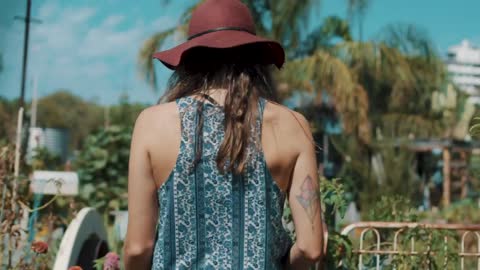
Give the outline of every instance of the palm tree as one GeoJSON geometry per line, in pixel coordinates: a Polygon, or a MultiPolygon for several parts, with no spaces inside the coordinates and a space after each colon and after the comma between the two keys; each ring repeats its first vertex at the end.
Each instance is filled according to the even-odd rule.
{"type": "MultiPolygon", "coordinates": [[[[330,17],[326,19],[325,23],[310,33],[305,33],[306,25],[312,10],[319,7],[320,1],[316,0],[297,0],[294,5],[288,0],[269,1],[265,0],[258,1],[250,0],[243,1],[251,10],[260,33],[280,41],[286,49],[287,55],[291,60],[285,67],[283,72],[278,74],[279,80],[284,86],[283,96],[287,97],[297,90],[307,90],[313,93],[318,93],[327,89],[336,99],[337,109],[344,117],[350,130],[354,130],[358,123],[360,123],[359,133],[368,141],[368,124],[365,116],[368,109],[368,100],[362,87],[358,85],[346,65],[327,50],[321,49],[333,46],[330,42],[333,38],[339,38],[343,40],[351,40],[348,24],[343,20],[337,17],[330,17]],[[354,117],[356,121],[349,120],[354,117]],[[308,37],[302,39],[302,35],[308,37]],[[266,16],[271,19],[265,20],[266,16]]],[[[153,60],[151,56],[157,51],[162,44],[176,33],[185,34],[193,6],[184,13],[178,27],[170,29],[156,34],[146,41],[139,54],[140,69],[145,79],[156,89],[157,83],[153,66],[153,60]]]]}
{"type": "Polygon", "coordinates": [[[434,93],[447,92],[450,84],[445,67],[425,32],[413,25],[398,24],[385,27],[374,42],[345,42],[338,45],[334,54],[348,66],[350,71],[367,92],[369,104],[368,118],[375,135],[370,144],[364,144],[354,137],[343,134],[332,139],[335,148],[346,159],[339,177],[351,180],[352,190],[382,191],[377,194],[371,192],[367,193],[368,198],[359,198],[365,205],[377,196],[400,193],[416,198],[420,197],[418,193],[420,184],[419,179],[412,170],[414,161],[412,152],[406,148],[412,138],[444,138],[450,136],[466,99],[458,93],[457,106],[447,109],[437,110],[432,106],[434,93]],[[371,164],[380,162],[387,174],[383,174],[371,164]]]}
{"type": "MultiPolygon", "coordinates": [[[[281,83],[282,96],[287,97],[297,90],[305,90],[315,94],[319,98],[321,92],[326,91],[334,98],[336,108],[342,118],[346,132],[354,132],[365,143],[370,142],[371,124],[371,116],[387,110],[386,106],[402,109],[408,98],[425,92],[414,85],[423,85],[421,78],[434,78],[437,73],[429,77],[417,76],[417,70],[412,70],[412,63],[421,58],[408,55],[410,51],[402,50],[401,37],[416,47],[432,48],[425,43],[420,44],[421,38],[414,42],[411,35],[398,35],[398,42],[393,42],[394,28],[390,27],[385,32],[384,38],[377,42],[362,43],[352,41],[348,23],[337,17],[329,17],[318,27],[309,33],[305,33],[305,26],[312,8],[318,8],[319,1],[309,0],[296,1],[295,6],[288,0],[277,1],[273,5],[271,1],[244,0],[250,8],[259,30],[263,34],[283,42],[290,60],[278,77],[281,83]],[[333,39],[340,39],[341,42],[333,43],[333,39]],[[369,114],[369,107],[374,109],[369,114]],[[268,17],[272,20],[261,19],[268,17]],[[392,102],[385,102],[387,98],[392,102]]],[[[141,71],[147,81],[156,89],[157,83],[151,55],[176,33],[185,35],[189,18],[195,4],[184,13],[177,27],[155,34],[144,43],[139,56],[141,71]]],[[[350,0],[349,4],[352,10],[356,10],[363,14],[371,1],[361,0],[356,1],[350,0]]],[[[428,56],[429,61],[423,64],[418,62],[419,69],[426,65],[438,66],[437,58],[428,56]]],[[[426,50],[421,56],[430,55],[433,50],[426,50]]],[[[423,124],[417,116],[412,122],[423,124]]],[[[399,115],[391,114],[389,119],[395,119],[399,115]]],[[[426,66],[425,71],[431,70],[431,66],[426,66]]],[[[409,32],[414,33],[413,28],[409,32]]],[[[416,107],[414,103],[411,107],[416,107]]]]}
{"type": "Polygon", "coordinates": [[[363,23],[368,9],[371,5],[372,0],[347,0],[347,16],[351,25],[353,25],[355,20],[355,18],[358,24],[359,36],[359,40],[362,41],[363,39],[363,23]]]}
{"type": "Polygon", "coordinates": [[[456,118],[445,118],[442,112],[437,112],[432,109],[432,96],[435,91],[445,91],[450,83],[445,66],[443,62],[437,53],[431,41],[425,31],[420,28],[413,25],[405,24],[387,25],[379,36],[379,42],[384,46],[395,49],[404,56],[406,74],[402,77],[397,77],[390,86],[391,92],[388,111],[383,120],[383,125],[400,121],[404,129],[404,133],[398,136],[405,135],[406,132],[425,137],[431,136],[436,137],[442,137],[446,135],[445,131],[455,123],[456,118]]]}
{"type": "MultiPolygon", "coordinates": [[[[263,34],[281,41],[286,49],[289,60],[281,73],[277,74],[281,84],[282,96],[287,97],[296,91],[306,91],[317,95],[317,104],[321,98],[320,93],[326,91],[334,98],[337,111],[341,115],[346,132],[354,132],[364,142],[369,144],[371,129],[389,130],[391,136],[404,136],[413,132],[422,135],[439,135],[445,125],[442,121],[441,116],[432,112],[430,104],[433,91],[444,88],[447,80],[444,66],[424,31],[412,25],[389,25],[382,31],[376,40],[368,42],[351,41],[349,23],[337,17],[329,17],[320,25],[309,33],[305,33],[305,26],[312,8],[318,8],[319,1],[309,0],[296,1],[294,5],[289,0],[280,0],[275,2],[264,0],[243,0],[251,9],[259,31],[263,34]],[[400,128],[394,128],[398,123],[403,123],[400,128]]],[[[139,57],[141,72],[152,86],[156,88],[156,79],[151,55],[168,39],[176,33],[184,34],[194,5],[183,14],[179,26],[154,35],[144,43],[139,57]]],[[[352,13],[357,12],[363,16],[371,1],[365,0],[349,0],[348,4],[352,13]]]]}

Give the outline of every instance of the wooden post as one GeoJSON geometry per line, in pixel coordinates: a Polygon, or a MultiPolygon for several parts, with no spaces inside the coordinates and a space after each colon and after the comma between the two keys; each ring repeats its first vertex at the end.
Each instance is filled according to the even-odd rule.
{"type": "Polygon", "coordinates": [[[22,133],[23,121],[24,111],[23,107],[21,107],[18,112],[17,124],[16,137],[15,160],[14,165],[14,176],[12,190],[11,204],[13,213],[14,212],[15,214],[17,210],[17,204],[16,199],[17,201],[18,183],[20,163],[21,151],[22,133]]]}
{"type": "Polygon", "coordinates": [[[467,197],[468,193],[468,182],[469,178],[468,167],[469,161],[468,156],[466,151],[463,151],[460,153],[462,161],[463,162],[465,163],[465,167],[464,167],[460,170],[461,184],[461,196],[460,194],[461,199],[465,199],[467,197]]]}
{"type": "Polygon", "coordinates": [[[444,147],[443,152],[443,196],[442,194],[443,202],[443,206],[449,206],[451,201],[451,169],[450,164],[451,156],[450,149],[444,147]]]}

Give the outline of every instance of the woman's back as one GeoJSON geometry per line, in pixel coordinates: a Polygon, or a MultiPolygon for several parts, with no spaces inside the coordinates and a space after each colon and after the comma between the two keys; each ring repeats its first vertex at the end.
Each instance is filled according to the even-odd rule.
{"type": "MultiPolygon", "coordinates": [[[[282,226],[281,220],[285,196],[271,176],[264,160],[259,140],[251,140],[248,163],[244,174],[236,175],[229,173],[222,174],[217,168],[216,155],[224,136],[224,116],[222,107],[205,101],[202,112],[204,115],[203,132],[199,137],[196,132],[198,115],[197,104],[199,100],[192,97],[184,97],[177,101],[181,131],[180,151],[172,172],[162,184],[158,192],[160,213],[158,233],[152,265],[153,269],[249,269],[282,269],[281,260],[288,252],[291,245],[291,241],[282,226]],[[198,143],[202,143],[201,157],[196,165],[195,159],[196,155],[195,150],[198,143]]],[[[253,134],[260,135],[263,111],[265,100],[259,99],[259,116],[253,134]]]]}
{"type": "MultiPolygon", "coordinates": [[[[308,123],[302,115],[283,106],[275,103],[269,102],[263,99],[263,114],[259,115],[262,120],[260,133],[261,135],[261,149],[265,157],[268,168],[274,180],[283,193],[286,193],[289,187],[292,171],[295,165],[296,159],[304,146],[303,144],[313,147],[312,141],[308,134],[309,128],[308,123]]],[[[149,130],[149,136],[151,141],[149,147],[150,159],[155,180],[157,187],[159,187],[167,180],[176,164],[180,149],[182,133],[181,122],[181,114],[177,101],[151,107],[142,113],[145,118],[148,118],[150,123],[146,126],[149,130]]],[[[223,95],[220,93],[219,95],[214,94],[210,95],[219,103],[223,95]]],[[[199,97],[186,97],[187,101],[199,100],[199,97]]],[[[204,101],[207,107],[212,106],[210,101],[204,101]]],[[[196,110],[195,104],[191,109],[196,110]]]]}
{"type": "MultiPolygon", "coordinates": [[[[217,152],[224,135],[223,107],[204,100],[203,111],[204,116],[203,131],[200,139],[196,132],[199,111],[197,105],[201,98],[189,96],[176,101],[152,107],[142,112],[137,121],[132,149],[139,148],[148,153],[147,158],[131,158],[131,174],[137,174],[136,169],[143,167],[150,168],[151,179],[156,191],[157,207],[150,206],[159,214],[153,217],[158,226],[150,241],[147,234],[140,236],[154,245],[152,269],[265,269],[281,269],[292,243],[282,226],[281,218],[285,199],[289,198],[297,234],[297,242],[305,240],[303,248],[308,249],[309,241],[318,242],[321,238],[316,213],[320,211],[314,200],[319,198],[313,192],[317,187],[313,181],[316,167],[312,140],[307,122],[303,116],[280,105],[260,99],[257,125],[253,129],[247,168],[243,177],[237,177],[230,173],[223,174],[218,171],[216,160],[217,152]],[[202,143],[200,160],[195,162],[198,142],[202,143]],[[312,199],[311,204],[305,204],[301,198],[312,199]],[[255,140],[256,135],[261,136],[261,140],[255,140]],[[302,158],[307,151],[307,161],[302,158]]],[[[220,92],[211,96],[220,103],[223,96],[220,92]]],[[[131,185],[128,190],[149,188],[131,185]]],[[[140,210],[134,210],[137,215],[142,215],[140,210]]]]}

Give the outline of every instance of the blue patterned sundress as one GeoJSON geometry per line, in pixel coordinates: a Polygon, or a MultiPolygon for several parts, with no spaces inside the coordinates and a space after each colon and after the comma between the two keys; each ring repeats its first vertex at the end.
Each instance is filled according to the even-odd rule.
{"type": "MultiPolygon", "coordinates": [[[[234,270],[247,269],[283,269],[283,263],[292,244],[290,237],[282,225],[282,217],[285,195],[273,179],[268,169],[261,147],[260,136],[252,136],[248,153],[249,157],[246,172],[240,176],[229,173],[223,174],[217,169],[216,156],[224,136],[224,115],[223,108],[209,102],[203,102],[203,135],[197,139],[196,132],[199,111],[197,107],[200,101],[192,97],[184,97],[177,100],[181,122],[181,142],[179,155],[175,167],[166,182],[158,189],[159,215],[157,233],[152,264],[152,269],[230,269],[234,270]],[[195,149],[198,142],[202,143],[201,159],[195,164],[195,149]]],[[[260,134],[265,100],[259,99],[259,115],[256,126],[252,127],[253,134],[260,134]]]]}

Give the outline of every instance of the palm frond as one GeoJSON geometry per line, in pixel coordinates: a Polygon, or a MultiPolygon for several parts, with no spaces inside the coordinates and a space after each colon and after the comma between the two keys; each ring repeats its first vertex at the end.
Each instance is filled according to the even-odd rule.
{"type": "Polygon", "coordinates": [[[385,136],[391,138],[404,138],[412,135],[416,138],[440,138],[445,136],[445,123],[442,118],[433,118],[423,115],[399,113],[388,113],[381,116],[382,125],[382,129],[385,136]]]}
{"type": "Polygon", "coordinates": [[[347,16],[352,24],[354,18],[357,16],[363,16],[366,12],[367,10],[370,6],[372,2],[371,0],[347,0],[347,16]]]}
{"type": "Polygon", "coordinates": [[[378,82],[402,80],[407,83],[412,83],[413,79],[413,75],[410,64],[404,56],[397,50],[384,45],[371,42],[343,42],[337,46],[335,54],[346,63],[359,78],[360,80],[361,75],[368,75],[368,77],[378,82]]]}
{"type": "MultiPolygon", "coordinates": [[[[350,67],[352,73],[356,78],[368,91],[374,114],[383,113],[393,110],[398,110],[414,112],[424,112],[430,110],[430,101],[432,92],[438,89],[445,81],[441,75],[441,72],[435,72],[435,67],[425,62],[420,62],[420,58],[414,59],[403,54],[398,49],[390,47],[385,44],[379,44],[371,42],[364,43],[354,42],[345,42],[338,45],[336,49],[335,54],[350,67]]],[[[441,66],[437,68],[441,71],[441,66]]]]}
{"type": "Polygon", "coordinates": [[[340,41],[351,41],[352,39],[348,22],[344,20],[337,16],[328,16],[320,26],[308,34],[307,39],[306,37],[298,48],[294,53],[294,57],[302,57],[307,56],[313,54],[315,50],[320,49],[327,50],[331,48],[340,41]]]}
{"type": "Polygon", "coordinates": [[[195,4],[194,4],[186,9],[182,14],[180,18],[180,25],[184,25],[186,26],[189,24],[191,17],[192,14],[195,9],[204,2],[207,0],[200,0],[195,4]]]}
{"type": "Polygon", "coordinates": [[[158,50],[167,39],[172,36],[176,29],[172,28],[154,35],[145,41],[139,53],[138,58],[139,63],[138,63],[140,74],[149,84],[155,90],[157,86],[157,81],[155,72],[153,54],[158,51],[158,50]]]}
{"type": "Polygon", "coordinates": [[[354,80],[366,90],[370,104],[369,117],[375,126],[393,136],[406,136],[410,134],[421,136],[443,136],[449,131],[447,118],[433,112],[431,104],[432,100],[432,93],[439,90],[447,81],[444,70],[444,64],[431,57],[428,61],[426,56],[420,55],[413,56],[413,54],[408,55],[397,48],[384,43],[364,42],[342,42],[335,47],[334,54],[348,66],[354,80]]]}
{"type": "Polygon", "coordinates": [[[288,82],[291,90],[297,90],[320,91],[327,88],[332,90],[337,89],[342,89],[339,91],[351,91],[354,87],[354,82],[348,67],[339,59],[325,51],[317,50],[314,55],[298,59],[293,60],[287,63],[281,73],[281,79],[286,82],[288,82]]]}
{"type": "Polygon", "coordinates": [[[335,107],[337,111],[341,116],[345,130],[349,133],[355,132],[366,144],[370,141],[370,125],[368,117],[369,103],[367,93],[362,86],[358,85],[351,73],[349,68],[339,59],[327,52],[323,51],[318,51],[311,56],[289,62],[281,74],[281,81],[288,82],[290,91],[298,90],[309,91],[319,97],[322,91],[327,91],[334,101],[335,107]]]}
{"type": "MultiPolygon", "coordinates": [[[[191,18],[191,14],[196,7],[206,0],[200,0],[195,4],[186,9],[182,14],[179,21],[178,26],[155,34],[146,40],[141,48],[139,52],[138,57],[140,76],[147,81],[147,82],[155,91],[157,88],[157,80],[155,72],[153,54],[170,38],[178,39],[183,38],[186,34],[188,30],[188,25],[191,18]]],[[[169,4],[172,0],[161,0],[163,4],[169,4]]]]}
{"type": "Polygon", "coordinates": [[[251,12],[256,25],[256,29],[259,34],[264,35],[269,35],[268,30],[266,27],[265,23],[263,20],[268,13],[269,15],[270,9],[271,11],[270,1],[266,0],[261,1],[255,0],[243,0],[243,1],[249,8],[251,12]]]}
{"type": "Polygon", "coordinates": [[[403,54],[407,56],[420,56],[426,59],[435,59],[439,57],[433,43],[427,33],[427,31],[417,25],[411,24],[395,23],[397,24],[390,24],[383,28],[378,35],[377,41],[385,44],[389,47],[398,49],[403,54]]]}
{"type": "Polygon", "coordinates": [[[312,9],[318,8],[320,4],[320,0],[298,0],[293,2],[290,0],[279,0],[275,1],[266,1],[271,2],[267,6],[270,10],[271,26],[265,28],[270,29],[271,37],[282,42],[287,48],[296,47],[300,42],[301,35],[306,32],[308,22],[312,13],[312,9]]]}
{"type": "MultiPolygon", "coordinates": [[[[446,88],[448,81],[448,77],[445,65],[441,58],[437,54],[431,42],[426,34],[420,29],[412,25],[392,25],[383,30],[384,36],[380,44],[387,50],[395,52],[402,59],[402,63],[408,65],[409,71],[405,77],[399,77],[397,81],[390,79],[394,83],[391,104],[393,108],[401,108],[409,110],[411,112],[421,113],[430,110],[429,105],[432,93],[446,88]],[[413,105],[412,100],[418,101],[413,105]]],[[[405,66],[399,66],[403,71],[405,66]]],[[[393,61],[398,61],[398,57],[393,61]]]]}
{"type": "Polygon", "coordinates": [[[363,42],[363,24],[366,13],[372,2],[372,0],[347,0],[347,18],[349,22],[352,27],[357,23],[359,32],[359,40],[363,42]]]}

